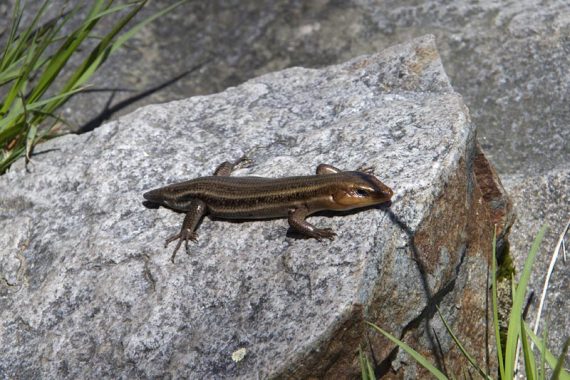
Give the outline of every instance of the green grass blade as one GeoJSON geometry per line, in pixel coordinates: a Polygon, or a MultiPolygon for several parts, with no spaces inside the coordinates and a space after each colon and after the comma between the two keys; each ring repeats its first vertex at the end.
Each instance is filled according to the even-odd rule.
{"type": "Polygon", "coordinates": [[[366,367],[368,375],[368,379],[371,380],[376,380],[375,374],[370,362],[366,357],[366,367]]]}
{"type": "Polygon", "coordinates": [[[558,359],[554,370],[551,379],[555,380],[563,378],[561,377],[562,373],[564,373],[568,374],[565,370],[562,372],[563,371],[562,367],[564,363],[566,355],[567,354],[570,343],[570,338],[568,338],[565,343],[563,347],[562,352],[558,359]]]}
{"type": "Polygon", "coordinates": [[[361,371],[361,379],[364,380],[376,380],[375,374],[373,369],[366,355],[363,354],[361,349],[359,349],[359,359],[361,371]]]}
{"type": "Polygon", "coordinates": [[[82,84],[86,82],[103,62],[137,32],[149,23],[187,1],[188,0],[182,0],[158,12],[146,19],[142,21],[120,36],[113,42],[113,40],[117,35],[126,25],[140,10],[146,4],[146,0],[139,3],[137,7],[135,8],[116,23],[113,29],[105,35],[86,61],[76,71],[66,86],[67,89],[71,88],[76,84],[82,84]]]}
{"type": "Polygon", "coordinates": [[[18,36],[14,37],[15,38],[12,50],[7,53],[5,62],[9,63],[18,58],[25,53],[28,47],[29,43],[34,37],[34,33],[36,32],[36,28],[49,3],[49,0],[45,0],[38,11],[36,13],[30,25],[18,36]]]}
{"type": "Polygon", "coordinates": [[[88,22],[95,21],[113,13],[117,13],[125,9],[130,8],[136,5],[136,3],[129,3],[127,4],[120,5],[113,7],[105,8],[103,11],[99,11],[90,15],[86,20],[85,22],[88,22]]]}
{"type": "Polygon", "coordinates": [[[0,152],[0,173],[4,172],[13,161],[24,152],[28,160],[34,146],[40,141],[53,136],[52,131],[56,122],[50,126],[42,124],[49,118],[57,119],[54,115],[57,109],[62,105],[74,94],[82,90],[89,79],[108,57],[144,26],[183,3],[185,0],[180,1],[141,21],[132,28],[121,34],[128,24],[149,0],[144,0],[113,6],[113,0],[91,0],[87,16],[78,26],[62,36],[62,29],[78,11],[81,4],[38,27],[51,1],[44,0],[29,26],[23,29],[19,34],[23,11],[19,0],[15,0],[12,22],[9,36],[0,58],[0,86],[8,85],[3,91],[4,97],[0,101],[0,145],[8,148],[0,152]],[[132,9],[122,16],[99,41],[95,47],[60,87],[54,88],[69,60],[86,39],[96,38],[93,32],[99,21],[108,16],[127,9],[132,9]],[[25,90],[32,78],[33,85],[28,93],[25,90]]]}
{"type": "Polygon", "coordinates": [[[136,33],[143,27],[157,18],[169,12],[180,5],[188,1],[189,0],[181,0],[170,6],[160,11],[139,23],[118,38],[111,48],[111,53],[113,52],[121,46],[136,33]]]}
{"type": "MultiPolygon", "coordinates": [[[[30,95],[30,101],[35,101],[43,95],[55,80],[71,56],[90,34],[99,19],[94,19],[96,20],[81,25],[67,36],[65,40],[58,49],[39,78],[36,86],[30,95]]],[[[102,1],[95,1],[91,10],[100,8],[102,1]]],[[[71,90],[71,88],[63,88],[61,92],[66,92],[71,90]]]]}
{"type": "MultiPolygon", "coordinates": [[[[542,357],[544,358],[549,367],[553,369],[556,368],[557,360],[556,356],[551,353],[545,346],[545,342],[538,337],[534,333],[525,321],[525,326],[526,330],[525,330],[540,352],[542,357]]],[[[570,380],[570,374],[566,371],[562,370],[559,378],[562,380],[570,380]]]]}
{"type": "MultiPolygon", "coordinates": [[[[27,64],[26,57],[22,57],[17,61],[16,61],[8,68],[4,72],[0,72],[0,86],[4,85],[22,76],[20,71],[22,67],[27,64]]],[[[37,49],[36,58],[29,60],[30,68],[29,72],[32,73],[37,71],[49,61],[50,57],[40,57],[41,53],[45,50],[41,45],[37,49]]]]}
{"type": "Polygon", "coordinates": [[[552,368],[556,367],[556,357],[546,347],[544,342],[537,336],[534,333],[525,321],[526,332],[529,337],[534,343],[534,344],[538,349],[548,364],[549,367],[552,368]]]}
{"type": "Polygon", "coordinates": [[[49,0],[45,0],[42,4],[40,8],[36,13],[30,25],[25,29],[21,35],[17,37],[18,45],[18,50],[25,50],[28,42],[32,35],[36,33],[36,29],[38,25],[41,18],[45,12],[49,3],[49,0]]]}
{"type": "Polygon", "coordinates": [[[378,331],[391,341],[397,345],[407,353],[426,369],[435,377],[440,380],[445,380],[448,378],[441,371],[434,366],[423,356],[413,349],[408,345],[404,342],[396,338],[387,332],[383,330],[377,326],[369,322],[366,323],[373,328],[378,331]]]}
{"type": "Polygon", "coordinates": [[[36,101],[47,91],[58,76],[72,54],[88,35],[84,33],[73,32],[67,39],[58,50],[55,54],[52,60],[51,59],[40,76],[36,86],[29,97],[30,101],[36,101]]]}
{"type": "Polygon", "coordinates": [[[16,148],[6,153],[6,155],[1,157],[0,162],[0,173],[2,173],[15,161],[23,154],[24,149],[23,145],[21,146],[16,148]]]}
{"type": "Polygon", "coordinates": [[[522,310],[524,303],[528,283],[534,262],[547,227],[545,225],[540,230],[532,246],[524,266],[519,282],[513,295],[513,303],[510,315],[507,336],[507,340],[505,350],[505,378],[510,379],[514,376],[514,370],[516,365],[515,361],[517,346],[521,328],[520,326],[522,318],[522,310]]]}
{"type": "Polygon", "coordinates": [[[361,372],[361,380],[368,380],[367,375],[366,363],[365,362],[364,356],[361,349],[359,349],[359,361],[361,372]]]}
{"type": "MultiPolygon", "coordinates": [[[[113,39],[139,11],[145,2],[138,5],[126,15],[116,22],[110,32],[106,34],[89,55],[74,72],[64,86],[62,91],[70,91],[79,86],[83,85],[101,65],[106,59],[110,53],[108,47],[112,42],[113,39]]],[[[95,13],[90,16],[90,22],[97,22],[104,14],[108,14],[109,9],[105,8],[103,12],[95,13]]],[[[53,104],[52,108],[46,111],[50,112],[66,101],[62,100],[53,104]]],[[[122,8],[114,8],[117,9],[124,9],[122,8]]]]}
{"type": "Polygon", "coordinates": [[[6,94],[4,98],[2,107],[0,110],[0,115],[5,115],[12,106],[14,102],[21,93],[24,93],[24,88],[27,82],[27,79],[29,75],[29,67],[28,63],[32,58],[36,51],[36,46],[32,45],[29,49],[26,57],[25,62],[22,66],[17,76],[18,78],[12,85],[6,94]]]}
{"type": "Polygon", "coordinates": [[[19,126],[17,120],[23,115],[21,111],[16,109],[14,106],[9,114],[1,119],[0,120],[0,141],[6,143],[12,138],[20,132],[19,126]]]}
{"type": "Polygon", "coordinates": [[[5,67],[5,63],[7,60],[7,56],[11,49],[14,42],[16,38],[16,34],[20,24],[23,12],[20,7],[20,1],[16,0],[14,5],[14,9],[12,15],[12,22],[10,28],[10,32],[7,39],[6,44],[4,48],[2,53],[2,57],[0,60],[0,72],[5,67]]]}
{"type": "Polygon", "coordinates": [[[12,22],[10,32],[7,40],[6,45],[3,51],[2,58],[0,61],[0,70],[2,70],[11,63],[13,59],[11,59],[17,52],[17,44],[17,32],[20,26],[21,20],[23,15],[23,11],[20,6],[20,1],[16,0],[14,7],[14,11],[12,15],[12,22]]]}
{"type": "MultiPolygon", "coordinates": [[[[548,329],[544,328],[542,338],[542,343],[540,347],[538,348],[541,353],[545,351],[546,350],[547,334],[547,330],[548,329]]],[[[545,364],[546,358],[545,360],[545,355],[541,354],[540,356],[541,358],[541,379],[545,379],[546,375],[545,364]]],[[[525,328],[526,326],[526,321],[525,323],[525,328]]]]}
{"type": "MultiPolygon", "coordinates": [[[[20,103],[20,107],[13,107],[8,115],[0,119],[0,141],[5,141],[8,137],[12,129],[16,128],[15,124],[18,117],[23,117],[23,108],[20,103]]],[[[68,97],[83,90],[87,87],[82,87],[71,91],[54,96],[50,98],[26,105],[28,112],[37,110],[43,106],[59,100],[62,98],[68,97]]],[[[41,110],[45,113],[50,113],[43,110],[41,110]]]]}
{"type": "Polygon", "coordinates": [[[361,349],[359,349],[359,361],[361,372],[361,380],[368,380],[367,374],[368,374],[367,370],[364,356],[361,349]]]}
{"type": "Polygon", "coordinates": [[[87,21],[82,24],[86,24],[88,22],[93,21],[94,15],[95,15],[101,12],[101,9],[105,9],[109,8],[112,4],[113,0],[109,0],[105,6],[104,4],[105,0],[95,0],[92,7],[91,7],[86,20],[87,21]]]}
{"type": "MultiPolygon", "coordinates": [[[[84,90],[90,86],[83,86],[85,87],[76,88],[70,91],[63,93],[61,93],[52,97],[32,103],[28,104],[28,109],[33,110],[39,109],[39,108],[52,103],[60,100],[60,99],[69,97],[74,94],[78,93],[84,90]]],[[[45,109],[44,112],[46,112],[45,109]]]]}
{"type": "Polygon", "coordinates": [[[22,122],[23,116],[23,106],[20,99],[17,99],[13,104],[8,113],[8,114],[1,118],[0,119],[0,141],[6,143],[18,134],[22,128],[26,128],[24,127],[22,122]]]}
{"type": "Polygon", "coordinates": [[[0,87],[10,82],[19,77],[22,65],[25,60],[24,57],[20,57],[19,59],[3,70],[0,70],[0,87]]]}
{"type": "Polygon", "coordinates": [[[535,358],[531,348],[528,342],[528,336],[525,329],[525,324],[521,322],[521,337],[522,349],[525,367],[526,377],[529,380],[533,380],[537,379],[537,370],[535,358]]]}
{"type": "Polygon", "coordinates": [[[464,356],[469,362],[478,372],[482,378],[487,379],[491,379],[491,377],[486,374],[477,363],[475,359],[468,353],[464,346],[458,338],[452,331],[446,320],[445,320],[438,307],[437,306],[437,311],[440,318],[444,324],[445,328],[452,338],[457,346],[464,356]]]}
{"type": "Polygon", "coordinates": [[[496,226],[492,242],[492,266],[491,270],[492,292],[493,325],[495,333],[495,337],[498,360],[499,373],[501,379],[506,379],[505,374],[505,364],[503,356],[503,352],[502,348],[500,330],[498,312],[497,276],[497,269],[496,246],[496,226]]]}
{"type": "MultiPolygon", "coordinates": [[[[51,44],[55,36],[59,30],[68,19],[69,16],[63,19],[62,24],[57,27],[57,24],[52,21],[49,28],[45,26],[41,28],[42,30],[32,34],[29,31],[35,24],[27,28],[27,33],[20,38],[26,38],[25,55],[20,58],[24,57],[24,61],[20,65],[20,70],[17,75],[18,80],[13,85],[6,95],[5,100],[0,110],[0,114],[5,114],[10,107],[13,101],[21,91],[21,82],[28,79],[33,71],[36,70],[49,60],[46,58],[42,58],[42,54],[46,51],[51,44]]],[[[36,13],[36,18],[39,16],[36,13]]]]}
{"type": "MultiPolygon", "coordinates": [[[[35,47],[36,53],[33,55],[27,54],[29,58],[23,62],[23,55],[19,55],[16,61],[10,62],[10,65],[3,70],[9,73],[19,70],[20,68],[27,68],[28,73],[35,72],[44,65],[51,60],[51,57],[45,55],[46,50],[55,42],[59,40],[57,35],[64,25],[68,22],[74,11],[70,12],[67,12],[65,16],[59,17],[49,22],[49,24],[42,26],[40,31],[34,33],[34,38],[30,38],[26,47],[26,51],[29,51],[30,47],[31,46],[35,47]]],[[[5,73],[0,73],[1,76],[5,73]]]]}

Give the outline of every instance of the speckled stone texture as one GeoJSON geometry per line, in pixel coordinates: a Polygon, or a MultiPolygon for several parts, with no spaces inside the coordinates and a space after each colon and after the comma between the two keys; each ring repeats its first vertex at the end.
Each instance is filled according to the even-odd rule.
{"type": "MultiPolygon", "coordinates": [[[[557,244],[570,218],[570,167],[566,165],[550,171],[544,175],[528,176],[505,176],[505,185],[512,197],[518,223],[513,225],[510,241],[510,251],[517,273],[521,273],[531,246],[541,226],[546,223],[548,228],[536,259],[529,285],[529,291],[533,291],[535,296],[529,308],[528,320],[532,327],[535,322],[546,275],[557,244]]],[[[545,328],[547,329],[548,347],[557,356],[561,354],[563,344],[570,335],[570,308],[568,295],[570,287],[570,265],[567,248],[570,247],[570,233],[566,232],[564,239],[567,255],[565,262],[561,250],[553,268],[547,291],[538,331],[540,336],[545,328]]],[[[570,364],[570,352],[566,357],[566,369],[570,364]]]]}
{"type": "Polygon", "coordinates": [[[439,340],[447,369],[457,374],[469,370],[435,314],[436,304],[479,362],[485,363],[486,281],[492,231],[490,213],[473,168],[477,151],[474,128],[461,97],[451,88],[431,35],[377,53],[318,70],[295,68],[269,74],[217,94],[146,107],[85,135],[63,137],[40,146],[27,173],[21,160],[0,181],[0,236],[4,243],[0,249],[0,377],[21,378],[166,377],[186,378],[351,377],[358,375],[358,347],[373,353],[385,377],[412,377],[425,375],[413,362],[363,323],[368,320],[402,337],[440,364],[439,340]],[[163,249],[164,238],[178,230],[184,216],[165,209],[146,209],[141,194],[151,188],[211,173],[219,162],[236,158],[247,152],[256,161],[253,167],[240,170],[234,175],[281,176],[311,174],[320,162],[352,170],[364,163],[375,167],[379,177],[395,190],[392,207],[310,217],[318,227],[332,227],[339,235],[335,241],[322,243],[289,235],[285,220],[234,223],[205,219],[199,230],[202,239],[191,247],[190,255],[180,254],[174,264],[170,262],[171,248],[163,249]],[[244,360],[233,362],[232,353],[245,348],[244,360]]]}

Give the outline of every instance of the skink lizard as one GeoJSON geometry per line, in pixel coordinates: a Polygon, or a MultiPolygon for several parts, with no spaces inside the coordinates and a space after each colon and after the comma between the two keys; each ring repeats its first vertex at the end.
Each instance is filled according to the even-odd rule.
{"type": "Polygon", "coordinates": [[[332,240],[336,234],[329,228],[318,228],[304,220],[309,215],[323,210],[344,211],[384,203],[391,199],[393,191],[373,175],[371,168],[361,168],[356,171],[343,171],[325,163],[317,166],[316,175],[278,178],[248,177],[230,177],[231,172],[239,165],[250,161],[245,156],[234,162],[223,162],[215,171],[213,176],[202,177],[152,190],[143,194],[144,198],[152,203],[168,207],[174,210],[187,212],[180,232],[167,238],[165,247],[174,240],[179,240],[171,257],[172,262],[183,241],[188,251],[188,240],[197,241],[196,227],[204,215],[208,214],[217,218],[234,219],[258,219],[287,217],[290,227],[299,232],[320,241],[324,238],[332,240]]]}

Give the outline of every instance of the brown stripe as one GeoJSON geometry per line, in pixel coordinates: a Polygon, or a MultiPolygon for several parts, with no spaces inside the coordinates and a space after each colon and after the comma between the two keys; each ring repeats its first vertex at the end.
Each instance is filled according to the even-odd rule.
{"type": "Polygon", "coordinates": [[[214,176],[199,178],[158,189],[166,204],[176,209],[186,210],[191,201],[196,198],[204,201],[212,214],[220,216],[233,217],[248,215],[256,215],[254,217],[282,215],[288,208],[322,198],[331,194],[344,186],[362,181],[361,173],[349,172],[332,174],[278,178],[214,176]]]}

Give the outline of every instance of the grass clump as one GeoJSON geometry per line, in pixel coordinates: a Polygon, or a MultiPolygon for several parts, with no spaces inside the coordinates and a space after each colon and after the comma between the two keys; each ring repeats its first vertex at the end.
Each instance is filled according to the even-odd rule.
{"type": "Polygon", "coordinates": [[[56,114],[57,110],[69,100],[71,96],[85,89],[88,81],[107,59],[112,54],[145,25],[184,2],[180,1],[147,18],[125,31],[127,25],[144,6],[148,0],[137,1],[120,5],[113,5],[113,0],[93,0],[84,18],[77,27],[66,33],[62,32],[78,14],[81,6],[76,7],[41,25],[42,19],[49,4],[49,0],[44,1],[28,26],[21,26],[23,9],[19,0],[16,0],[11,25],[4,47],[0,52],[0,134],[0,174],[4,173],[15,160],[24,155],[28,163],[34,147],[40,142],[55,136],[54,126],[63,121],[56,114]],[[63,80],[61,74],[72,56],[78,53],[88,39],[98,41],[82,61],[63,80]],[[94,33],[95,27],[105,18],[113,15],[120,16],[102,37],[94,33]]]}
{"type": "MultiPolygon", "coordinates": [[[[455,336],[441,314],[439,314],[448,332],[461,352],[471,365],[483,379],[514,379],[517,366],[519,345],[522,347],[522,355],[524,362],[526,378],[532,380],[546,379],[546,364],[552,372],[550,379],[570,380],[570,374],[563,367],[564,362],[570,343],[569,337],[563,346],[562,353],[557,357],[546,348],[546,334],[540,339],[522,318],[523,308],[532,267],[547,227],[542,227],[534,241],[521,274],[518,284],[514,282],[514,273],[511,277],[512,295],[512,303],[506,331],[506,343],[500,339],[502,332],[499,323],[497,287],[496,246],[494,237],[493,242],[492,283],[492,299],[493,323],[498,364],[498,376],[486,372],[466,350],[457,336],[455,336]],[[532,349],[533,343],[538,352],[536,356],[532,349]]],[[[441,379],[456,378],[452,375],[445,374],[433,365],[427,359],[401,340],[373,324],[369,323],[371,327],[382,334],[413,358],[436,378],[441,379]]],[[[362,380],[374,380],[375,376],[369,361],[361,352],[359,356],[361,366],[362,380]]]]}

